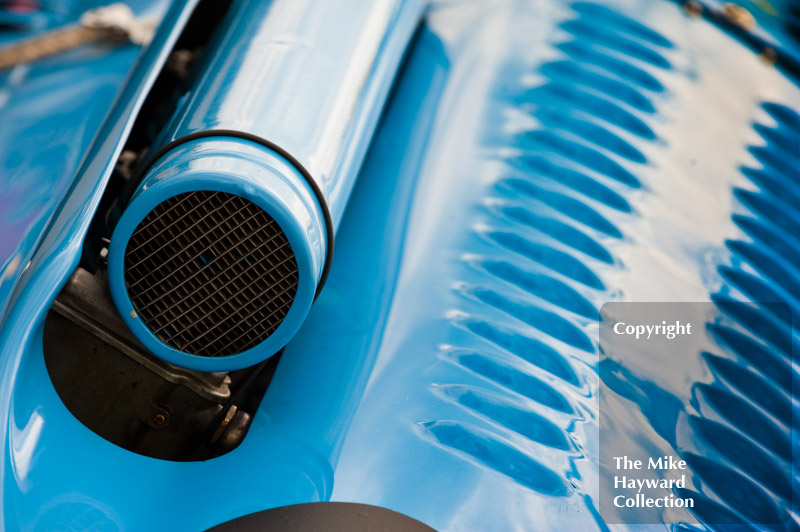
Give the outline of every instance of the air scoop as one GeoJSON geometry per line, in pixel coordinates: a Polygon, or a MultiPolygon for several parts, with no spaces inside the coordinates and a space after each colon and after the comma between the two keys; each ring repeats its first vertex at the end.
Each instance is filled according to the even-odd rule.
{"type": "Polygon", "coordinates": [[[228,371],[256,364],[283,348],[303,322],[330,266],[335,232],[398,67],[422,13],[424,2],[396,0],[369,2],[339,0],[328,2],[287,0],[271,2],[235,2],[213,36],[190,91],[184,97],[140,174],[143,175],[114,231],[109,249],[109,281],[115,304],[132,332],[150,351],[172,364],[202,371],[228,371]]]}

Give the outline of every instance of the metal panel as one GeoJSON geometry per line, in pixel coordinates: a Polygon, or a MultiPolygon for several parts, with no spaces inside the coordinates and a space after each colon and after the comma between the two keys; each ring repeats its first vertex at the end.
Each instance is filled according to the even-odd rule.
{"type": "MultiPolygon", "coordinates": [[[[326,362],[316,354],[324,344],[326,357],[345,353],[374,366],[365,378],[366,393],[348,410],[332,414],[308,401],[293,402],[276,421],[311,417],[319,422],[353,416],[344,442],[297,428],[298,433],[337,455],[333,500],[369,502],[407,513],[440,530],[605,530],[597,512],[597,311],[605,301],[716,301],[728,294],[747,302],[775,296],[796,306],[795,267],[796,172],[786,149],[798,142],[794,125],[800,96],[797,86],[727,34],[667,2],[548,3],[498,2],[490,14],[469,3],[451,3],[432,12],[430,30],[443,41],[443,58],[433,38],[418,46],[368,160],[340,232],[339,244],[361,268],[356,276],[344,266],[332,270],[328,291],[287,353],[265,404],[284,404],[303,367],[326,362]],[[446,82],[425,93],[427,71],[435,65],[446,82]],[[411,180],[417,180],[410,197],[400,191],[411,180]]],[[[696,455],[692,477],[701,499],[696,517],[712,523],[716,509],[731,512],[739,478],[754,502],[775,496],[758,463],[784,475],[794,466],[770,452],[732,460],[734,450],[753,448],[753,431],[772,422],[761,393],[794,410],[790,382],[797,378],[785,354],[768,345],[753,367],[745,343],[731,350],[721,342],[717,356],[687,355],[687,388],[660,388],[659,370],[640,359],[619,360],[630,396],[641,402],[642,417],[630,421],[632,442],[696,455]],[[727,432],[708,433],[708,416],[695,414],[691,395],[702,389],[711,375],[712,388],[734,393],[752,414],[750,423],[724,421],[727,432]],[[676,439],[677,421],[689,417],[701,450],[690,450],[676,439]]],[[[336,389],[315,380],[310,389],[333,399],[336,389]]],[[[785,515],[793,501],[776,499],[776,511],[785,515]]],[[[796,430],[777,425],[782,439],[796,430]]]]}
{"type": "MultiPolygon", "coordinates": [[[[400,511],[439,530],[605,530],[597,512],[597,310],[604,301],[753,300],[773,293],[797,309],[797,179],[795,167],[800,89],[727,34],[699,19],[687,19],[676,3],[617,0],[595,3],[509,1],[438,3],[414,47],[339,230],[337,256],[330,279],[299,335],[289,344],[245,442],[230,454],[203,463],[175,464],[132,455],[98,438],[69,415],[50,386],[41,357],[41,318],[57,287],[39,294],[35,288],[62,283],[72,268],[97,186],[85,176],[29,272],[2,332],[0,411],[5,413],[3,511],[9,527],[56,529],[87,522],[98,528],[199,530],[245,513],[296,502],[335,499],[374,504],[400,511]],[[208,505],[209,486],[227,482],[208,505]]],[[[771,419],[763,402],[797,411],[790,389],[796,378],[790,357],[769,347],[754,351],[759,339],[746,330],[709,357],[691,353],[686,371],[702,370],[708,381],[687,380],[684,388],[658,388],[656,370],[636,359],[621,360],[623,380],[643,400],[634,435],[650,446],[678,446],[661,414],[683,416],[706,444],[695,463],[696,487],[730,512],[714,472],[732,469],[721,442],[757,442],[751,432],[771,419]],[[725,433],[703,433],[711,414],[727,414],[718,406],[695,413],[686,393],[720,388],[756,413],[750,425],[724,420],[725,433]],[[644,399],[659,407],[648,411],[644,399]]],[[[756,473],[743,467],[735,472],[756,488],[755,498],[770,491],[756,473]]]]}
{"type": "MultiPolygon", "coordinates": [[[[0,74],[0,186],[3,190],[0,203],[0,322],[3,317],[14,287],[20,277],[61,199],[71,186],[75,175],[100,126],[110,109],[140,51],[139,45],[111,46],[103,43],[95,43],[29,64],[21,64],[0,74]]],[[[67,10],[62,6],[45,5],[42,13],[31,12],[24,18],[37,21],[34,25],[39,32],[51,29],[40,25],[45,21],[73,25],[80,13],[77,9],[67,10]]],[[[159,19],[167,8],[164,0],[144,0],[130,3],[138,16],[159,19]]],[[[0,31],[0,44],[7,44],[29,35],[24,33],[0,31]]],[[[87,9],[105,4],[101,2],[81,2],[80,7],[87,9]]]]}

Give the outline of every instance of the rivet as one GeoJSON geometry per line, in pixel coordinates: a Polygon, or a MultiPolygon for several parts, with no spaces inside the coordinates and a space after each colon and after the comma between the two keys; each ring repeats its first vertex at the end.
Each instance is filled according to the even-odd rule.
{"type": "Polygon", "coordinates": [[[698,17],[702,15],[703,8],[702,4],[696,0],[689,0],[683,4],[684,10],[687,15],[694,17],[698,17]]]}
{"type": "Polygon", "coordinates": [[[761,52],[760,57],[767,65],[772,66],[777,62],[778,56],[776,50],[770,47],[765,47],[761,52]]]}
{"type": "Polygon", "coordinates": [[[741,6],[727,1],[722,7],[722,14],[728,21],[744,29],[752,29],[755,25],[755,20],[752,14],[748,10],[741,6]]]}

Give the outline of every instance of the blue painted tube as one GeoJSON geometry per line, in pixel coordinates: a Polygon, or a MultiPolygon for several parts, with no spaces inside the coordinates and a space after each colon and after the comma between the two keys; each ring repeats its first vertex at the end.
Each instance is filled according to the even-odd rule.
{"type": "Polygon", "coordinates": [[[325,253],[325,225],[315,195],[300,173],[280,156],[255,142],[237,138],[209,137],[189,141],[171,150],[152,167],[117,226],[109,251],[109,276],[112,295],[124,320],[140,341],[150,350],[170,363],[203,371],[248,367],[265,359],[285,345],[303,322],[313,301],[316,284],[324,265],[325,253]],[[185,353],[167,344],[155,334],[142,318],[139,310],[131,300],[124,282],[125,252],[130,236],[144,217],[165,199],[194,191],[216,191],[237,195],[258,206],[270,215],[282,229],[294,253],[298,271],[298,288],[292,305],[277,330],[256,346],[242,352],[220,358],[185,353]]]}
{"type": "MultiPolygon", "coordinates": [[[[226,371],[253,365],[279,351],[299,329],[325,279],[332,257],[334,236],[368,146],[406,48],[422,16],[425,0],[385,0],[380,2],[279,0],[271,2],[235,1],[213,37],[194,84],[163,133],[141,181],[114,232],[109,250],[109,276],[112,294],[121,315],[139,340],[155,354],[176,365],[204,371],[226,371]],[[296,288],[293,271],[284,275],[282,292],[265,285],[237,286],[238,280],[252,275],[244,271],[233,281],[211,285],[236,292],[263,290],[263,304],[254,310],[205,308],[205,302],[217,288],[185,288],[205,274],[193,270],[189,280],[146,288],[168,292],[155,297],[156,306],[144,302],[127,273],[133,259],[124,256],[138,245],[131,244],[156,206],[176,203],[175,196],[200,191],[215,191],[236,195],[259,207],[278,224],[289,243],[296,263],[296,288]],[[177,301],[156,312],[158,302],[186,292],[187,301],[177,301]],[[163,321],[149,319],[147,308],[163,321]],[[259,327],[272,332],[251,333],[259,327]],[[178,318],[163,326],[173,314],[178,318]],[[227,334],[222,340],[208,340],[227,334]]],[[[169,258],[165,267],[157,266],[144,285],[172,271],[180,260],[169,258]]],[[[210,254],[194,248],[185,257],[214,261],[219,249],[210,254]]],[[[228,258],[246,247],[222,251],[228,258]]]]}

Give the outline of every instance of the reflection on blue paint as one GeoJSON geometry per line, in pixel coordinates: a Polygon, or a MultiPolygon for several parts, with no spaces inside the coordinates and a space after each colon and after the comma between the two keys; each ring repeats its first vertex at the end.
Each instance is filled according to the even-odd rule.
{"type": "MultiPolygon", "coordinates": [[[[203,463],[181,464],[134,456],[98,438],[67,413],[48,381],[41,354],[41,285],[52,295],[74,265],[82,210],[94,193],[116,140],[98,146],[76,184],[75,195],[54,218],[60,222],[29,271],[9,329],[2,331],[0,398],[6,409],[2,493],[6,526],[56,531],[71,526],[103,530],[200,529],[247,512],[282,504],[333,498],[382,505],[408,514],[441,530],[607,530],[597,513],[597,378],[639,409],[644,422],[631,428],[633,438],[647,448],[668,445],[689,462],[698,484],[696,516],[709,523],[738,523],[780,519],[797,510],[796,399],[797,313],[800,309],[799,89],[732,39],[699,20],[687,20],[671,2],[505,2],[484,9],[480,2],[440,2],[417,37],[343,217],[330,279],[298,336],[289,344],[245,442],[231,454],[203,463]],[[707,324],[714,345],[690,358],[704,377],[686,382],[686,396],[666,387],[636,359],[613,361],[598,368],[597,316],[603,302],[666,299],[728,301],[784,301],[792,312],[731,312],[726,321],[707,324]],[[208,505],[209,479],[232,480],[208,505]],[[791,326],[792,345],[774,345],[774,331],[791,326]],[[692,448],[680,446],[678,426],[698,443],[692,448]],[[736,511],[745,496],[750,510],[736,511]],[[794,467],[789,483],[780,473],[794,467]]],[[[13,222],[0,218],[16,239],[32,228],[22,247],[32,250],[43,211],[16,210],[13,222]]],[[[49,157],[84,154],[88,128],[62,151],[46,151],[49,157]]],[[[14,186],[33,187],[46,165],[32,167],[30,179],[14,186]]],[[[118,115],[103,133],[119,134],[125,123],[118,115]]],[[[3,233],[0,246],[15,251],[3,233]]]]}

